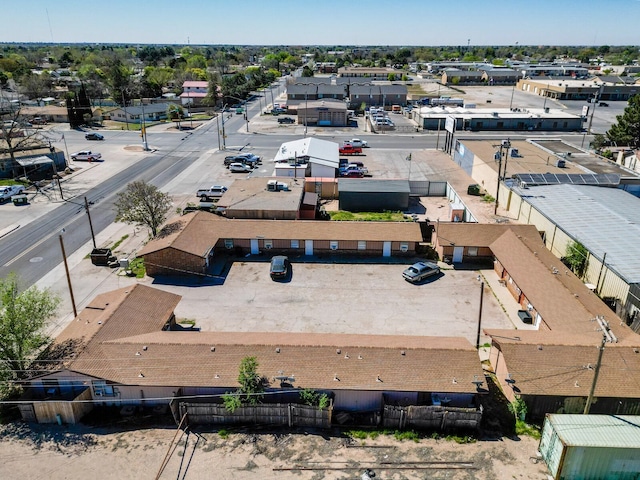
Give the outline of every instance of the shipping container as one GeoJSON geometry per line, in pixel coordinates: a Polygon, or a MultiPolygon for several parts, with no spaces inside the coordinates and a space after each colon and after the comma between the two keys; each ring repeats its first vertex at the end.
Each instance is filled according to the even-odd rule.
{"type": "Polygon", "coordinates": [[[546,463],[552,478],[556,480],[595,480],[600,479],[637,480],[640,469],[640,416],[608,415],[577,415],[547,414],[543,427],[539,448],[542,457],[546,463]]]}

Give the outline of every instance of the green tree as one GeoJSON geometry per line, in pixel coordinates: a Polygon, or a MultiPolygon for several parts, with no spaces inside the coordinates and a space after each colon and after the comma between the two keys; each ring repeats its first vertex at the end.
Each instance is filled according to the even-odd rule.
{"type": "Polygon", "coordinates": [[[172,199],[169,195],[162,192],[156,187],[143,181],[138,181],[128,184],[125,191],[119,194],[117,199],[114,205],[116,210],[116,221],[121,221],[130,224],[149,227],[152,237],[156,237],[160,226],[164,223],[172,204],[172,199]]]}
{"type": "Polygon", "coordinates": [[[314,75],[314,73],[312,69],[307,65],[306,64],[303,68],[302,73],[302,77],[313,77],[314,75]]]}
{"type": "Polygon", "coordinates": [[[47,321],[53,317],[60,302],[60,298],[48,289],[41,290],[36,287],[32,287],[20,294],[18,278],[15,274],[10,274],[4,279],[0,279],[0,378],[5,381],[10,381],[26,377],[25,371],[28,364],[38,351],[51,340],[44,332],[47,321]]]}
{"type": "Polygon", "coordinates": [[[257,373],[258,363],[256,357],[245,357],[241,362],[239,369],[238,382],[241,385],[239,390],[243,397],[243,402],[251,405],[255,405],[263,398],[264,386],[264,379],[257,373]]]}
{"type": "Polygon", "coordinates": [[[611,126],[606,135],[610,145],[612,144],[620,146],[628,146],[636,149],[640,147],[640,95],[636,94],[630,98],[623,114],[616,117],[617,123],[611,126]]]}
{"type": "Polygon", "coordinates": [[[565,256],[561,259],[563,263],[573,271],[579,278],[583,278],[588,266],[588,250],[584,245],[579,242],[571,242],[567,247],[565,256]]]}

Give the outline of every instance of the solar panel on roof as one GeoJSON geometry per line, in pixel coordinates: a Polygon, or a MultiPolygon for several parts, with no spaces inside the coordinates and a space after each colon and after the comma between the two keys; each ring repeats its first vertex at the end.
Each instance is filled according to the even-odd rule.
{"type": "Polygon", "coordinates": [[[539,185],[553,185],[562,184],[585,185],[612,186],[617,186],[620,182],[620,177],[616,174],[557,174],[551,173],[541,174],[533,173],[535,174],[524,173],[513,175],[521,184],[525,184],[530,186],[539,185]]]}

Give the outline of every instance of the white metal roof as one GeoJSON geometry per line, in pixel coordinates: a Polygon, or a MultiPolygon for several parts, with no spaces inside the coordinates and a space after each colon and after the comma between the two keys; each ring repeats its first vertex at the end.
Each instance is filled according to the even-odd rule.
{"type": "Polygon", "coordinates": [[[640,199],[620,189],[583,185],[558,184],[560,185],[535,186],[525,189],[513,186],[513,190],[576,241],[581,243],[600,261],[606,252],[606,263],[609,268],[619,274],[629,284],[640,283],[640,207],[640,199]]]}
{"type": "Polygon", "coordinates": [[[564,445],[571,446],[578,446],[612,448],[631,448],[640,449],[640,416],[615,415],[588,415],[566,414],[551,414],[547,417],[549,422],[554,428],[564,445]]]}
{"type": "Polygon", "coordinates": [[[304,138],[297,140],[283,143],[278,150],[274,159],[275,162],[287,161],[296,157],[309,157],[309,162],[335,168],[339,168],[339,160],[338,143],[322,140],[315,138],[304,138]]]}

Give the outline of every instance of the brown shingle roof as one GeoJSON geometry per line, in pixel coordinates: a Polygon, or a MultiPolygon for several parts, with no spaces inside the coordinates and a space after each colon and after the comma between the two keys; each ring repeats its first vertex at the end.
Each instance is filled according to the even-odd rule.
{"type": "MultiPolygon", "coordinates": [[[[508,369],[515,386],[521,394],[576,397],[588,395],[593,379],[595,365],[597,361],[599,341],[589,345],[579,345],[571,346],[542,343],[538,345],[515,342],[502,344],[500,348],[508,363],[508,369]]],[[[598,379],[595,395],[601,397],[640,398],[640,378],[637,374],[640,369],[640,354],[632,347],[613,344],[607,344],[602,359],[602,364],[598,379]]]]}
{"type": "Polygon", "coordinates": [[[471,223],[459,222],[438,222],[436,225],[439,244],[444,245],[454,244],[460,246],[487,247],[509,229],[518,235],[525,236],[540,237],[535,226],[531,225],[516,225],[494,224],[471,223]]]}
{"type": "Polygon", "coordinates": [[[284,374],[296,377],[295,386],[332,389],[397,390],[475,393],[474,379],[484,379],[477,352],[465,338],[285,333],[182,332],[161,330],[181,297],[141,285],[136,285],[98,296],[63,333],[60,339],[83,337],[87,345],[69,364],[70,370],[120,384],[177,387],[184,386],[237,387],[238,368],[242,358],[255,355],[260,365],[259,372],[277,384],[273,377],[284,374]]]}
{"type": "Polygon", "coordinates": [[[295,334],[175,332],[156,332],[148,335],[106,342],[90,349],[70,366],[73,370],[118,383],[134,385],[237,387],[238,368],[242,358],[255,355],[260,366],[258,371],[275,385],[274,376],[283,374],[295,377],[295,386],[306,388],[426,391],[476,393],[476,387],[472,383],[476,378],[482,380],[483,374],[477,353],[467,339],[422,337],[295,334]]]}
{"type": "Polygon", "coordinates": [[[207,212],[194,212],[181,217],[177,222],[183,222],[175,232],[165,237],[151,240],[140,252],[140,256],[170,247],[199,256],[205,256],[220,238],[241,239],[250,239],[258,236],[275,240],[280,239],[356,241],[360,240],[375,241],[396,241],[421,242],[422,237],[419,225],[414,222],[334,222],[303,220],[262,220],[226,219],[207,212]]]}
{"type": "Polygon", "coordinates": [[[601,337],[597,324],[593,321],[596,316],[601,315],[610,322],[611,329],[620,341],[630,336],[633,340],[636,335],[591,291],[554,255],[548,251],[538,235],[519,235],[510,229],[490,245],[491,250],[538,312],[550,329],[581,333],[594,336],[596,343],[601,337]]]}

